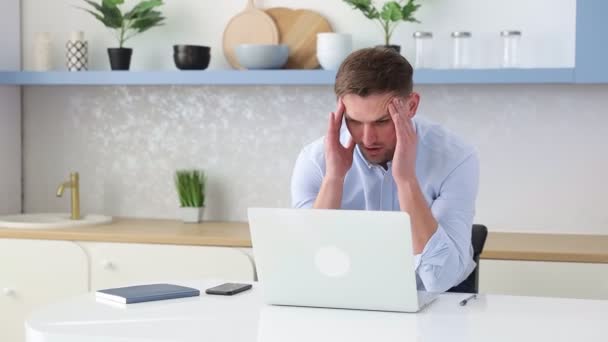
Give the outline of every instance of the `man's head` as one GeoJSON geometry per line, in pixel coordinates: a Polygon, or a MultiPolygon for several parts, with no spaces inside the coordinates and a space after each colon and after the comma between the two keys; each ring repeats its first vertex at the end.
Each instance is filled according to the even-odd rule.
{"type": "Polygon", "coordinates": [[[338,98],[342,100],[345,106],[345,120],[348,128],[354,140],[367,160],[372,163],[383,164],[393,159],[396,143],[395,128],[388,109],[388,104],[395,98],[400,98],[404,100],[409,113],[402,113],[411,119],[415,114],[419,101],[419,95],[412,92],[413,84],[413,70],[409,62],[402,56],[393,50],[385,48],[368,48],[355,51],[344,60],[337,73],[335,85],[335,92],[338,98]]]}

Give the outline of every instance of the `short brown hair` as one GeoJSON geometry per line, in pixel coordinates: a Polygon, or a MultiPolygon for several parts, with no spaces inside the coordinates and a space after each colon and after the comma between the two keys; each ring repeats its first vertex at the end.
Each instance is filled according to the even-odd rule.
{"type": "Polygon", "coordinates": [[[338,98],[348,94],[354,94],[363,97],[378,93],[393,92],[396,94],[408,95],[412,90],[413,86],[413,69],[410,63],[399,53],[392,49],[382,47],[366,48],[351,53],[342,63],[337,72],[334,89],[338,98]]]}

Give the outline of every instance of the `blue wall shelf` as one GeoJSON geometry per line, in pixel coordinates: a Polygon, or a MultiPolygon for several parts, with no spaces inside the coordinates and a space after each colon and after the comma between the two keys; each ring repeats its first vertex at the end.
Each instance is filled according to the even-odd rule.
{"type": "MultiPolygon", "coordinates": [[[[204,71],[160,71],[156,72],[120,71],[97,71],[75,72],[60,71],[46,72],[16,72],[6,71],[0,72],[0,84],[7,85],[166,85],[333,85],[335,77],[335,71],[317,70],[252,70],[248,71],[228,70],[206,70],[204,71]]],[[[430,84],[541,84],[574,83],[574,68],[548,68],[546,69],[479,69],[457,70],[416,70],[414,77],[414,82],[419,85],[430,84]]]]}
{"type": "MultiPolygon", "coordinates": [[[[420,85],[431,84],[559,84],[608,83],[608,45],[605,38],[608,31],[608,20],[605,20],[605,14],[608,10],[608,0],[577,0],[576,27],[576,66],[572,68],[497,69],[441,70],[416,70],[414,77],[415,83],[420,85]]],[[[67,72],[63,71],[43,72],[15,71],[0,71],[0,85],[28,86],[33,85],[210,85],[333,85],[336,72],[321,70],[268,70],[245,71],[227,70],[175,71],[149,71],[141,72],[131,71],[125,72],[109,71],[67,72]]]]}

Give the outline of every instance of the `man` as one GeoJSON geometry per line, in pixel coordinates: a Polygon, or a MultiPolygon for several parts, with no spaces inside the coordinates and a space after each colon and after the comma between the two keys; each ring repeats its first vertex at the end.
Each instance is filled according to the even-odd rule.
{"type": "Polygon", "coordinates": [[[418,288],[442,293],[465,280],[476,266],[472,258],[471,233],[478,187],[479,165],[476,150],[441,127],[414,117],[420,101],[420,95],[413,91],[413,69],[407,60],[399,54],[384,48],[370,48],[355,51],[341,64],[336,77],[335,90],[338,99],[336,112],[330,113],[327,135],[305,147],[297,159],[292,178],[292,205],[297,208],[405,211],[410,215],[418,288]]]}

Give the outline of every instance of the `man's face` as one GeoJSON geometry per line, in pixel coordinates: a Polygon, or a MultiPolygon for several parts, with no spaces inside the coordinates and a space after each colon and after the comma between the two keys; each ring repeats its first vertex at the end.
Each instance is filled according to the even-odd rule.
{"type": "MultiPolygon", "coordinates": [[[[364,97],[352,94],[343,95],[342,100],[345,106],[345,121],[352,137],[368,162],[376,164],[384,164],[392,159],[397,142],[394,125],[387,105],[396,97],[394,93],[384,93],[380,94],[375,94],[364,97]]],[[[413,109],[411,113],[399,113],[402,115],[408,115],[410,119],[415,113],[417,102],[413,106],[411,102],[418,99],[417,93],[416,96],[400,97],[407,102],[405,107],[413,109]]]]}

